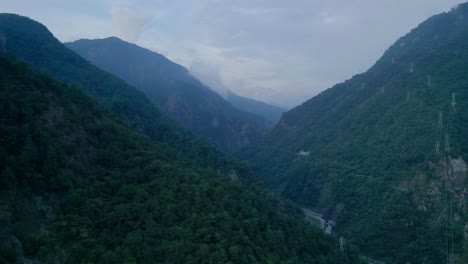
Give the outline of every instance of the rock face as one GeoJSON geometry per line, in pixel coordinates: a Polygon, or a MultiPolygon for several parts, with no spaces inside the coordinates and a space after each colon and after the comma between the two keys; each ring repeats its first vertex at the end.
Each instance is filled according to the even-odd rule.
{"type": "Polygon", "coordinates": [[[464,4],[451,11],[430,18],[392,45],[369,70],[331,88],[284,114],[278,124],[272,128],[261,143],[244,151],[242,155],[266,181],[284,195],[306,207],[333,218],[337,224],[337,233],[357,243],[372,257],[391,263],[441,263],[445,261],[446,252],[440,249],[442,238],[447,237],[445,222],[449,223],[449,230],[453,229],[455,254],[461,258],[468,249],[463,247],[462,228],[468,220],[464,198],[467,187],[466,161],[468,157],[468,61],[468,4],[464,4]],[[309,156],[304,155],[306,150],[310,150],[309,156]]]}
{"type": "Polygon", "coordinates": [[[43,263],[38,260],[36,260],[30,259],[24,256],[23,247],[22,243],[14,236],[11,236],[10,239],[10,243],[13,250],[15,251],[16,255],[16,263],[21,264],[38,264],[43,263]]]}
{"type": "Polygon", "coordinates": [[[238,173],[234,170],[231,170],[228,175],[228,176],[232,181],[237,182],[239,181],[239,177],[238,173]]]}
{"type": "MultiPolygon", "coordinates": [[[[18,231],[18,227],[24,228],[23,232],[29,237],[42,236],[47,233],[46,228],[47,222],[53,218],[51,210],[44,202],[41,196],[31,197],[26,198],[8,191],[3,190],[3,197],[0,202],[4,206],[0,206],[0,252],[6,256],[1,256],[0,261],[13,261],[23,264],[37,264],[42,263],[34,257],[26,256],[25,250],[22,242],[15,235],[18,231]]],[[[31,244],[28,244],[28,251],[31,247],[31,244]]]]}
{"type": "Polygon", "coordinates": [[[157,106],[189,130],[220,148],[229,151],[235,151],[259,140],[267,130],[273,122],[254,114],[242,111],[236,108],[218,94],[189,74],[188,70],[159,54],[119,39],[115,37],[92,40],[79,40],[65,45],[97,66],[121,78],[141,91],[157,106]]]}

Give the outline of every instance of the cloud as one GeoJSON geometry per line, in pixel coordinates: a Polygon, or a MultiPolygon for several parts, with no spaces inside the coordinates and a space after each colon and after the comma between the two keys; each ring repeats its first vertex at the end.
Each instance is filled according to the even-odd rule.
{"type": "Polygon", "coordinates": [[[112,21],[112,25],[115,32],[117,36],[125,40],[135,43],[137,42],[143,32],[147,29],[153,18],[153,16],[147,13],[139,11],[132,9],[128,7],[112,6],[111,11],[112,21]]]}
{"type": "Polygon", "coordinates": [[[320,15],[319,15],[323,23],[329,25],[346,25],[351,23],[352,21],[350,17],[344,16],[332,15],[327,12],[321,12],[320,15]]]}
{"type": "Polygon", "coordinates": [[[189,69],[192,75],[201,80],[204,84],[208,86],[213,90],[217,92],[224,97],[227,95],[228,88],[225,85],[221,78],[219,70],[214,64],[205,62],[200,60],[196,60],[198,61],[193,61],[189,69]]]}
{"type": "MultiPolygon", "coordinates": [[[[191,42],[208,46],[214,51],[221,50],[226,51],[210,54],[206,52],[198,59],[208,63],[214,63],[223,83],[236,93],[256,99],[283,105],[295,105],[329,87],[369,68],[394,41],[430,16],[448,9],[460,0],[437,1],[417,0],[412,1],[394,0],[358,0],[358,3],[333,0],[312,1],[306,0],[289,1],[277,0],[248,0],[226,1],[198,0],[190,17],[182,18],[190,21],[190,32],[186,36],[191,42]]],[[[199,45],[191,48],[198,50],[199,45]]],[[[201,80],[206,77],[200,75],[201,80]]]]}
{"type": "Polygon", "coordinates": [[[189,68],[201,79],[215,88],[225,87],[240,95],[288,106],[297,104],[329,87],[369,68],[393,42],[430,16],[448,10],[455,5],[467,0],[359,0],[353,1],[331,0],[297,0],[293,1],[277,0],[111,0],[46,0],[40,1],[16,0],[2,2],[2,11],[27,15],[44,23],[61,41],[71,41],[78,38],[103,38],[113,33],[122,38],[163,54],[172,60],[189,68]]]}

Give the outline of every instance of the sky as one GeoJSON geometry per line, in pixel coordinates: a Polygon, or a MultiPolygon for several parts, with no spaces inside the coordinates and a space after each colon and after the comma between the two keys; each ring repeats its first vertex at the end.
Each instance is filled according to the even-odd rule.
{"type": "Polygon", "coordinates": [[[354,75],[365,71],[376,61],[391,44],[429,17],[435,14],[448,11],[464,0],[224,0],[0,0],[0,11],[28,16],[44,24],[62,43],[83,38],[89,39],[116,36],[162,54],[189,69],[193,74],[222,95],[228,89],[240,95],[289,108],[299,104],[335,84],[350,78],[354,75]]]}

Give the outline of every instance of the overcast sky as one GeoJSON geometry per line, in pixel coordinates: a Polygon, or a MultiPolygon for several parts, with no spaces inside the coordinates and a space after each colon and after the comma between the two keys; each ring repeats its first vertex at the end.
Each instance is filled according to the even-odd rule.
{"type": "Polygon", "coordinates": [[[448,11],[457,4],[464,2],[459,0],[268,0],[0,0],[0,8],[2,12],[16,13],[28,16],[44,24],[63,42],[84,38],[102,38],[114,35],[163,54],[172,60],[185,66],[205,82],[217,90],[229,89],[241,95],[288,107],[297,105],[327,88],[369,68],[392,43],[430,16],[442,12],[448,11]]]}

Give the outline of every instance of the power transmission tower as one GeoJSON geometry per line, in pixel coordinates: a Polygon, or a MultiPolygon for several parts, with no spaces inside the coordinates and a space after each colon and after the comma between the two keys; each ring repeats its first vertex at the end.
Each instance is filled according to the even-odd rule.
{"type": "Polygon", "coordinates": [[[452,95],[452,99],[451,104],[453,112],[455,109],[456,101],[455,96],[456,98],[456,93],[453,92],[452,95]]]}
{"type": "Polygon", "coordinates": [[[449,134],[445,134],[445,151],[447,154],[450,153],[450,136],[449,134]]]}
{"type": "Polygon", "coordinates": [[[413,61],[410,65],[410,73],[413,73],[414,71],[414,65],[413,61]]]}
{"type": "Polygon", "coordinates": [[[339,243],[340,251],[343,252],[344,252],[345,248],[345,241],[343,237],[340,237],[339,239],[339,243]]]}
{"type": "Polygon", "coordinates": [[[452,251],[449,256],[449,263],[451,264],[455,264],[455,255],[453,251],[453,247],[452,250],[452,251]]]}
{"type": "Polygon", "coordinates": [[[436,145],[436,149],[435,154],[438,155],[440,154],[440,139],[439,141],[441,134],[443,122],[443,115],[442,111],[439,111],[438,116],[438,129],[436,145]]]}

